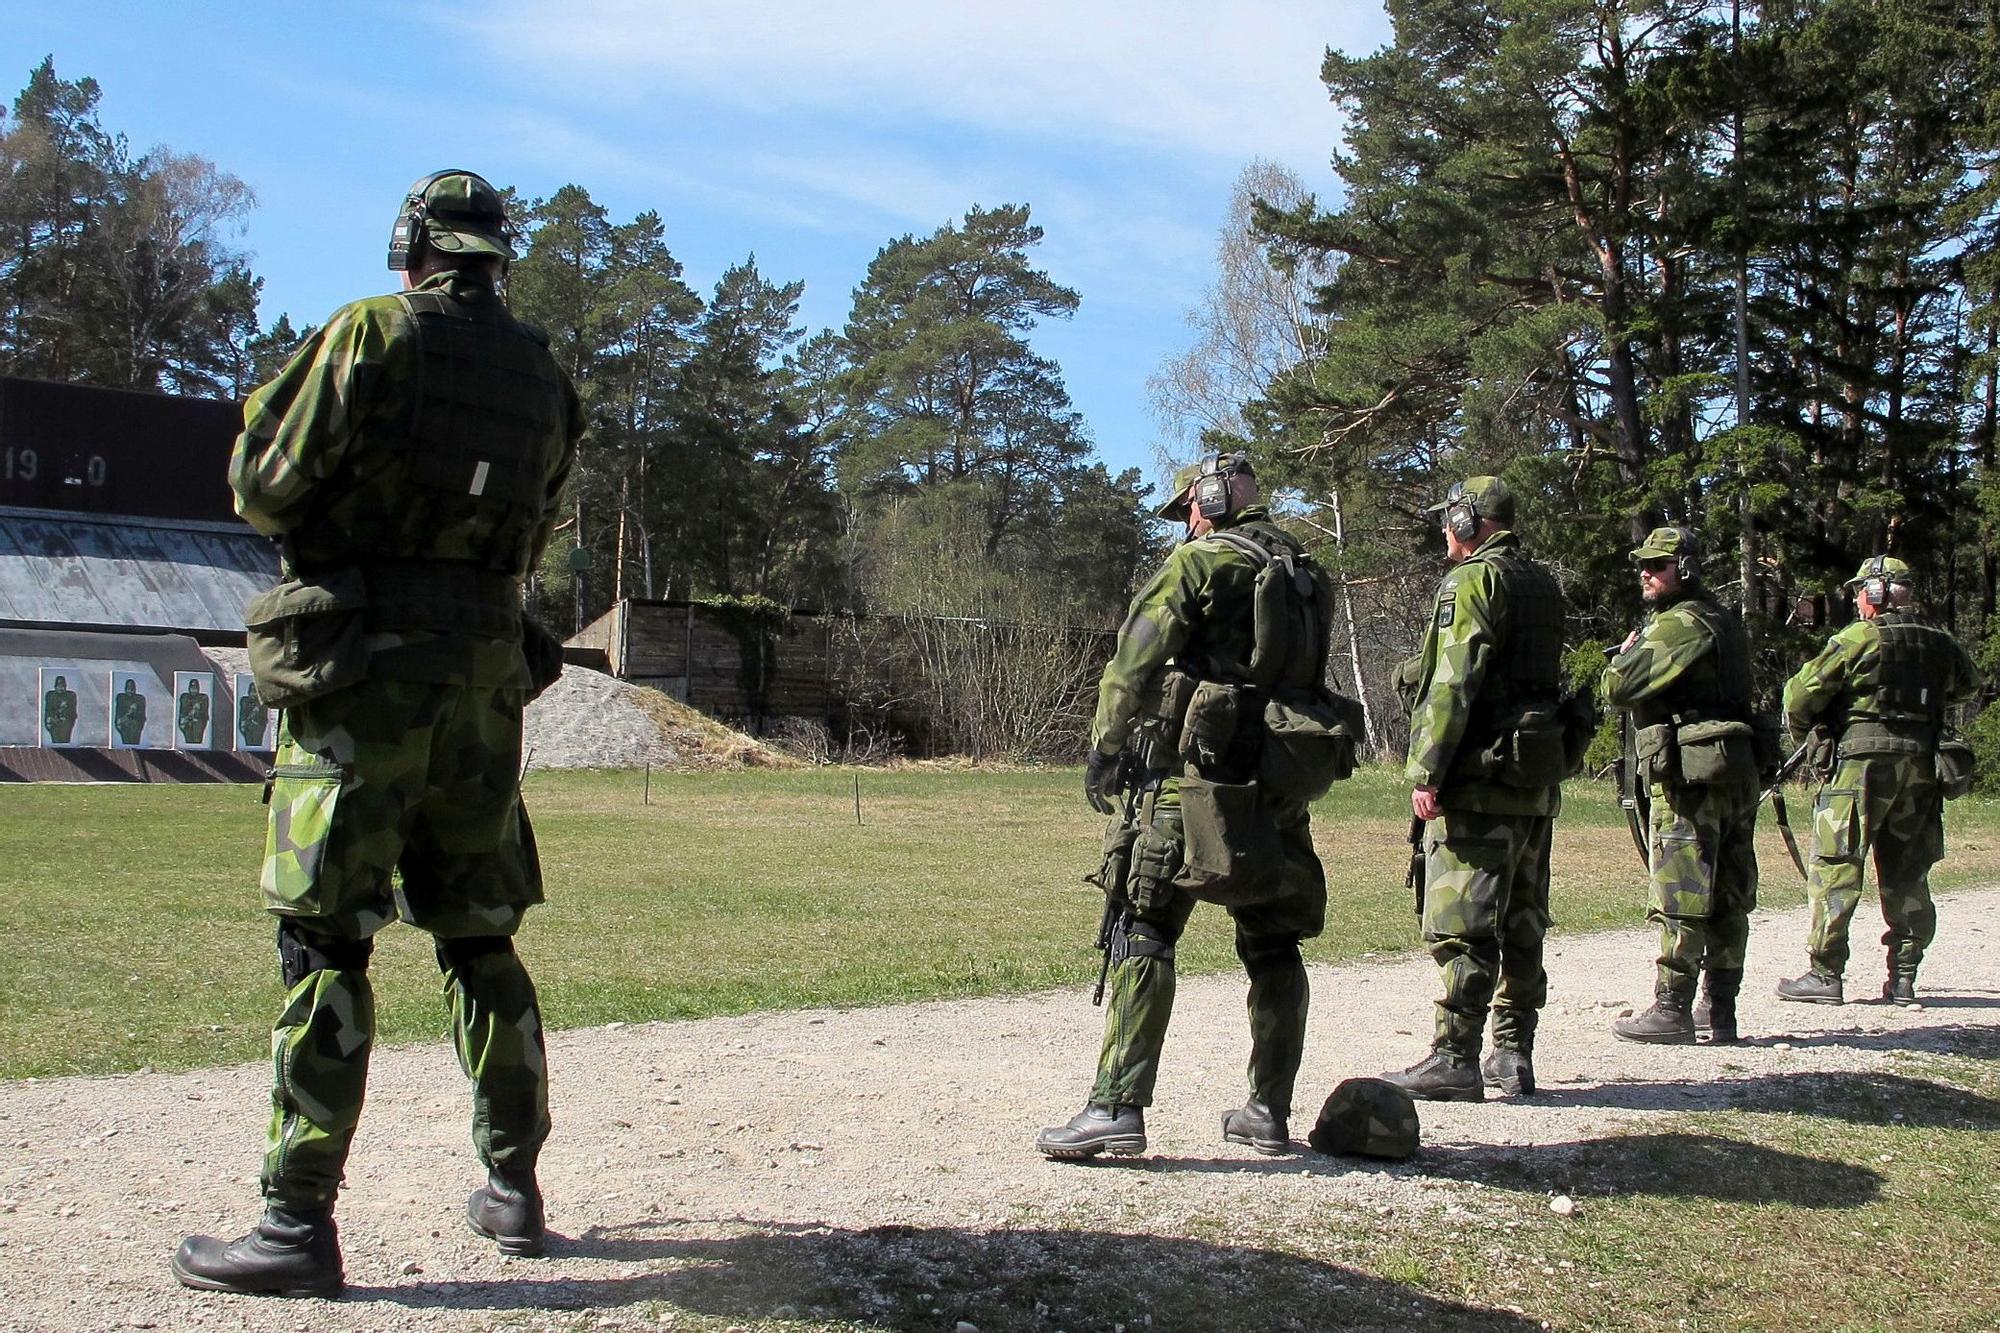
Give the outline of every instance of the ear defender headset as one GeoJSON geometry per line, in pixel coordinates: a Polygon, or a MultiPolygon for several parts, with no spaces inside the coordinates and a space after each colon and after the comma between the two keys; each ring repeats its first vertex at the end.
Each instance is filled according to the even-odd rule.
{"type": "Polygon", "coordinates": [[[1480,520],[1476,507],[1476,498],[1467,493],[1463,482],[1455,482],[1447,493],[1443,513],[1444,528],[1461,543],[1470,543],[1477,536],[1480,520]]]}
{"type": "Polygon", "coordinates": [[[1241,453],[1215,454],[1210,467],[1193,485],[1192,501],[1194,508],[1203,518],[1213,522],[1227,516],[1232,510],[1231,479],[1236,475],[1250,472],[1247,457],[1241,453]]]}
{"type": "Polygon", "coordinates": [[[463,169],[451,168],[433,172],[416,182],[410,189],[406,197],[403,210],[393,227],[386,265],[391,272],[404,272],[411,267],[413,258],[425,242],[425,224],[430,216],[426,199],[429,189],[439,180],[448,176],[465,175],[484,182],[477,174],[463,169]]]}
{"type": "Polygon", "coordinates": [[[1871,562],[1867,576],[1862,585],[1861,592],[1878,610],[1886,607],[1888,602],[1890,582],[1887,576],[1886,563],[1887,556],[1878,555],[1871,562]]]}
{"type": "Polygon", "coordinates": [[[1678,578],[1684,583],[1698,580],[1701,574],[1698,542],[1691,530],[1684,528],[1675,528],[1679,538],[1678,545],[1680,549],[1675,558],[1675,567],[1678,578]]]}

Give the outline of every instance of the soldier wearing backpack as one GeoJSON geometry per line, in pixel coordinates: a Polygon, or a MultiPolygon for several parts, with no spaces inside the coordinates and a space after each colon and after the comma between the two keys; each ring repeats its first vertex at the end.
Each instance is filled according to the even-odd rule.
{"type": "Polygon", "coordinates": [[[1542,953],[1549,916],[1551,836],[1566,768],[1561,664],[1564,611],[1561,589],[1551,572],[1526,554],[1513,531],[1514,500],[1499,478],[1478,475],[1456,485],[1430,511],[1440,520],[1453,568],[1438,589],[1419,656],[1398,674],[1411,688],[1411,729],[1406,772],[1413,785],[1412,814],[1424,822],[1421,918],[1424,938],[1444,974],[1431,1053],[1406,1070],[1383,1075],[1417,1099],[1480,1102],[1488,1085],[1515,1095],[1535,1092],[1532,1052],[1538,1016],[1548,993],[1542,953]],[[1490,1005],[1494,1048],[1481,1066],[1479,1055],[1490,1005]]]}
{"type": "Polygon", "coordinates": [[[1107,840],[1109,1008],[1096,1079],[1084,1109],[1066,1124],[1041,1131],[1038,1150],[1059,1160],[1144,1151],[1144,1108],[1151,1104],[1175,992],[1174,948],[1198,900],[1222,904],[1236,923],[1236,950],[1248,974],[1252,1042],[1246,1103],[1223,1117],[1223,1137],[1269,1155],[1287,1152],[1294,1083],[1301,1057],[1309,996],[1299,942],[1321,933],[1326,899],[1325,878],[1311,839],[1307,806],[1352,759],[1354,736],[1341,703],[1323,687],[1331,604],[1331,584],[1294,539],[1271,523],[1246,456],[1227,453],[1180,470],[1159,517],[1187,523],[1188,536],[1134,600],[1101,683],[1084,786],[1089,804],[1107,815],[1122,794],[1131,819],[1115,821],[1107,840]]]}

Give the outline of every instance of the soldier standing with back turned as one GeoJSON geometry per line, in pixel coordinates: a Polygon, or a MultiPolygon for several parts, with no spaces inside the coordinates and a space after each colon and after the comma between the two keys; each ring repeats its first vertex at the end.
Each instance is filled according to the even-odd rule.
{"type": "MultiPolygon", "coordinates": [[[[1245,716],[1203,761],[1175,754],[1172,741],[1203,695],[1215,698],[1250,681],[1254,639],[1253,590],[1261,562],[1241,546],[1297,556],[1299,544],[1270,522],[1245,455],[1225,454],[1182,469],[1159,516],[1188,524],[1188,538],[1134,599],[1102,679],[1085,777],[1086,799],[1099,813],[1111,814],[1121,754],[1129,742],[1141,746],[1142,830],[1130,852],[1127,891],[1132,911],[1123,933],[1128,955],[1111,965],[1105,1032],[1089,1103],[1066,1124],[1041,1130],[1036,1147],[1054,1159],[1083,1159],[1103,1152],[1138,1153],[1146,1147],[1144,1108],[1151,1104],[1175,994],[1174,950],[1198,899],[1179,880],[1188,840],[1183,817],[1184,778],[1216,777],[1241,784],[1256,769],[1261,732],[1256,716],[1245,716]]],[[[1288,1151],[1291,1101],[1302,1052],[1310,992],[1299,943],[1321,933],[1327,894],[1304,802],[1276,800],[1260,806],[1260,833],[1274,862],[1269,893],[1227,908],[1235,924],[1236,951],[1249,977],[1249,1100],[1222,1120],[1223,1138],[1271,1156],[1288,1151]]],[[[1275,691],[1316,687],[1324,670],[1329,622],[1324,584],[1315,625],[1291,642],[1276,674],[1275,691]]]]}
{"type": "Polygon", "coordinates": [[[1811,909],[1808,972],[1777,985],[1780,999],[1841,1004],[1851,919],[1858,906],[1867,859],[1873,854],[1888,953],[1884,998],[1899,1005],[1915,1004],[1917,969],[1937,927],[1927,871],[1943,854],[1942,798],[1936,764],[1947,702],[1971,697],[1978,687],[1977,669],[1953,635],[1925,620],[1914,603],[1914,579],[1904,560],[1880,555],[1865,562],[1847,586],[1856,590],[1857,620],[1835,633],[1824,649],[1786,683],[1783,702],[1794,744],[1818,731],[1827,750],[1819,770],[1824,780],[1815,805],[1813,855],[1806,889],[1811,909]]]}
{"type": "Polygon", "coordinates": [[[1421,1100],[1480,1101],[1489,1085],[1514,1095],[1534,1093],[1533,1042],[1548,987],[1542,953],[1549,917],[1550,847],[1564,767],[1560,716],[1563,609],[1561,587],[1545,567],[1528,557],[1513,531],[1514,500],[1499,478],[1479,475],[1455,486],[1437,507],[1453,568],[1437,592],[1416,669],[1407,766],[1414,815],[1432,829],[1425,848],[1422,932],[1443,973],[1444,995],[1437,1003],[1432,1054],[1406,1070],[1382,1076],[1421,1100]],[[1481,1068],[1478,1057],[1491,1005],[1494,1050],[1481,1068]]]}
{"type": "Polygon", "coordinates": [[[1637,770],[1630,780],[1648,796],[1649,917],[1661,926],[1654,1004],[1642,1013],[1613,1023],[1615,1036],[1636,1042],[1691,1043],[1697,1038],[1693,1007],[1698,977],[1705,981],[1714,1041],[1732,1041],[1758,875],[1753,836],[1760,790],[1752,727],[1753,689],[1748,641],[1739,615],[1717,602],[1701,580],[1699,539],[1687,528],[1655,528],[1633,552],[1649,615],[1605,668],[1599,685],[1606,708],[1629,710],[1637,770]]]}
{"type": "Polygon", "coordinates": [[[540,868],[519,787],[523,708],[535,679],[523,648],[522,583],[546,543],[582,426],[577,396],[540,334],[512,318],[496,286],[512,253],[501,197],[482,177],[458,169],[428,175],[409,190],[393,230],[389,261],[406,290],[344,306],[245,407],[245,426],[229,466],[239,512],[262,532],[281,538],[283,583],[251,603],[251,666],[266,702],[285,709],[275,762],[262,889],[275,916],[285,1001],[273,1033],[275,1074],[259,1224],[236,1242],[190,1236],[172,1260],[179,1280],[200,1288],[299,1295],[337,1294],[344,1276],[332,1211],[361,1108],[375,1015],[367,970],[375,933],[399,917],[434,936],[460,1062],[473,1084],[473,1143],[489,1178],[466,1203],[469,1225],[509,1254],[541,1253],[546,1230],[535,1165],[550,1128],[542,1024],[535,989],[512,944],[527,907],[543,899],[540,868]],[[259,647],[290,640],[297,660],[259,647]]]}

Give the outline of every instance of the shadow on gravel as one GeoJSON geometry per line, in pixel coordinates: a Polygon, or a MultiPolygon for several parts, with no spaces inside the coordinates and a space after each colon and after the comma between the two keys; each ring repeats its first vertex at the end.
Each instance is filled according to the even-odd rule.
{"type": "Polygon", "coordinates": [[[1543,1105],[1650,1111],[1691,1111],[1724,1109],[1796,1113],[1882,1126],[2000,1129],[2000,1102],[1941,1082],[1895,1074],[1874,1072],[1819,1073],[1815,1072],[1695,1081],[1615,1081],[1584,1088],[1545,1086],[1532,1100],[1543,1105]]]}
{"type": "Polygon", "coordinates": [[[551,1256],[558,1260],[602,1260],[615,1273],[601,1278],[433,1283],[392,1288],[348,1286],[346,1303],[372,1301],[417,1309],[582,1311],[653,1303],[728,1320],[850,1321],[896,1330],[946,1330],[962,1318],[986,1333],[1067,1328],[1153,1327],[1237,1333],[1250,1317],[1261,1329],[1405,1328],[1520,1333],[1541,1328],[1539,1321],[1441,1299],[1355,1270],[1270,1250],[1150,1235],[1049,1230],[996,1231],[888,1226],[858,1230],[770,1225],[730,1238],[687,1238],[684,1231],[713,1222],[657,1218],[593,1230],[573,1239],[551,1237],[551,1256]]]}
{"type": "Polygon", "coordinates": [[[1842,1047],[1860,1050],[1900,1050],[1987,1059],[2000,1058],[2000,1028],[1975,1024],[1948,1024],[1887,1031],[1825,1030],[1789,1034],[1752,1036],[1740,1044],[1748,1047],[1769,1048],[1783,1042],[1798,1048],[1842,1047]]]}
{"type": "Polygon", "coordinates": [[[1573,1143],[1532,1146],[1469,1145],[1428,1147],[1415,1164],[1426,1175],[1530,1192],[1706,1199],[1724,1203],[1783,1204],[1806,1208],[1855,1208],[1877,1200],[1884,1178],[1872,1170],[1709,1135],[1664,1133],[1616,1136],[1573,1143]]]}

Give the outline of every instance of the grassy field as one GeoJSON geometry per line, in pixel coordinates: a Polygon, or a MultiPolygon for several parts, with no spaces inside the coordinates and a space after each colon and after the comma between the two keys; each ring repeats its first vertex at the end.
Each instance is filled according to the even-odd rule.
{"type": "MultiPolygon", "coordinates": [[[[861,823],[855,822],[853,769],[652,776],[632,772],[531,774],[528,781],[550,900],[532,913],[521,940],[554,1027],[697,1016],[785,1006],[849,1006],[1084,984],[1096,970],[1091,941],[1102,899],[1079,879],[1093,864],[1100,822],[1083,807],[1076,771],[860,770],[861,823]]],[[[256,883],[264,814],[254,787],[210,786],[0,787],[0,940],[0,1078],[187,1067],[261,1057],[278,996],[271,920],[260,911],[256,883]]],[[[1316,834],[1333,888],[1327,933],[1308,947],[1314,960],[1413,948],[1417,938],[1405,889],[1407,800],[1397,773],[1375,768],[1337,787],[1315,812],[1316,834]]],[[[1575,783],[1556,836],[1554,909],[1561,931],[1636,923],[1644,911],[1635,854],[1608,788],[1575,783]]],[[[384,933],[374,964],[383,1037],[394,1043],[444,1033],[435,964],[420,933],[395,927],[384,933]]],[[[2000,805],[1971,798],[1949,806],[1952,850],[1937,883],[2000,880],[2000,805]]],[[[1191,971],[1235,968],[1226,917],[1201,911],[1181,955],[1191,971]]],[[[1799,901],[1801,888],[1774,833],[1764,833],[1765,902],[1799,901]]],[[[1793,824],[1810,824],[1795,795],[1793,824]]]]}

